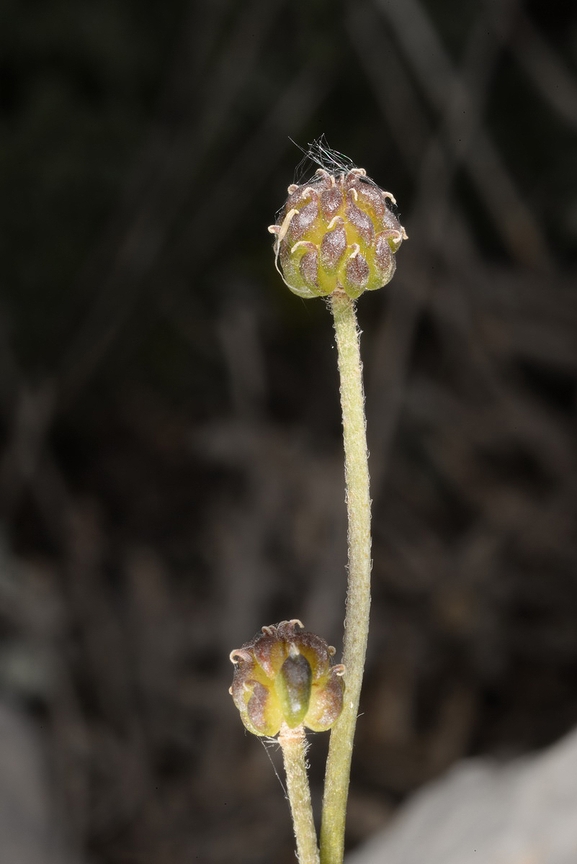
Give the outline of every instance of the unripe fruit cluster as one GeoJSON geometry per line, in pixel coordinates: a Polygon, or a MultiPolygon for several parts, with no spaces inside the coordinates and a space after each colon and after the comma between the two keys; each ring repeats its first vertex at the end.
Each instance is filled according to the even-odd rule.
{"type": "Polygon", "coordinates": [[[230,692],[246,728],[257,736],[275,736],[285,723],[291,730],[303,725],[316,732],[329,730],[342,711],[344,687],[342,676],[345,670],[343,665],[331,665],[331,659],[335,652],[324,640],[314,634],[304,631],[300,621],[292,620],[264,627],[253,641],[231,652],[231,660],[235,666],[233,682],[230,692]]]}
{"type": "Polygon", "coordinates": [[[394,255],[407,235],[387,203],[395,200],[391,194],[382,190],[367,177],[363,168],[332,174],[320,168],[308,184],[288,186],[289,197],[279,216],[279,223],[268,228],[275,236],[275,252],[277,268],[291,291],[304,298],[330,295],[340,288],[353,300],[366,290],[376,290],[389,282],[395,271],[394,255]]]}

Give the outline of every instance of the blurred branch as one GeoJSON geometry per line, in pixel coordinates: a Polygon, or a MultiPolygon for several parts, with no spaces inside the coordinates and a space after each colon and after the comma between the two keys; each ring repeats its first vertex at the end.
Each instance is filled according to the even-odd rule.
{"type": "Polygon", "coordinates": [[[518,62],[530,79],[537,90],[547,102],[573,129],[577,129],[577,81],[555,52],[524,13],[520,12],[511,47],[518,62]]]}
{"type": "MultiPolygon", "coordinates": [[[[464,160],[475,126],[471,117],[463,114],[460,92],[443,102],[439,134],[431,134],[413,87],[397,54],[396,46],[390,39],[367,4],[353,4],[348,19],[350,33],[383,111],[396,137],[400,152],[417,181],[416,199],[408,225],[409,235],[427,243],[429,254],[436,258],[440,253],[450,266],[471,267],[476,256],[467,234],[466,224],[456,202],[451,202],[451,190],[460,162],[464,160]],[[447,153],[443,143],[452,136],[458,139],[460,145],[447,153]],[[416,135],[412,130],[411,123],[416,123],[416,135]]],[[[410,248],[390,290],[391,300],[377,336],[370,377],[369,402],[373,488],[379,490],[384,476],[401,405],[415,327],[431,280],[428,262],[423,261],[423,247],[415,256],[410,248]]],[[[492,71],[496,63],[500,45],[487,27],[485,17],[480,17],[472,28],[465,50],[461,68],[461,77],[469,83],[471,98],[475,100],[475,116],[480,117],[492,71]]]]}
{"type": "MultiPolygon", "coordinates": [[[[232,35],[224,42],[211,70],[196,84],[199,91],[198,104],[190,103],[184,111],[185,122],[172,132],[172,116],[156,124],[129,183],[130,194],[106,234],[103,242],[84,277],[97,285],[97,296],[62,360],[63,392],[70,399],[96,367],[125,324],[142,290],[145,279],[163,248],[202,168],[203,161],[229,121],[232,105],[249,79],[266,36],[285,0],[253,0],[238,17],[232,35]]],[[[178,73],[173,86],[182,87],[178,73]]]]}
{"type": "Polygon", "coordinates": [[[456,107],[448,126],[450,134],[444,136],[444,143],[451,153],[459,153],[462,122],[456,123],[459,118],[465,116],[469,132],[470,145],[464,154],[464,162],[480,197],[484,202],[512,255],[521,265],[547,270],[552,269],[551,257],[544,237],[535,219],[523,200],[487,131],[481,126],[475,103],[471,98],[465,79],[453,69],[451,62],[431,21],[418,0],[406,0],[401,4],[391,0],[375,0],[376,4],[394,31],[408,58],[411,68],[417,76],[423,90],[433,107],[442,114],[446,110],[447,100],[456,107]]]}

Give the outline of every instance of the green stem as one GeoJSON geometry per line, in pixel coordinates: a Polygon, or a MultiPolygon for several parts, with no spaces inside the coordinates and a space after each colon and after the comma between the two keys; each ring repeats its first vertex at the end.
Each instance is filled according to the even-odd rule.
{"type": "Polygon", "coordinates": [[[363,674],[369,626],[371,556],[369,474],[359,337],[354,302],[343,292],[336,291],[330,297],[337,343],[344,445],[349,557],[348,562],[348,584],[343,657],[346,687],[344,707],[341,716],[332,729],[326,770],[321,833],[321,864],[342,864],[344,853],[344,835],[351,759],[363,674]]]}
{"type": "Polygon", "coordinates": [[[292,729],[283,723],[278,739],[282,749],[286,775],[288,795],[297,847],[297,853],[300,864],[319,864],[319,855],[316,832],[314,824],[311,797],[307,774],[306,757],[306,738],[303,726],[292,729]]]}

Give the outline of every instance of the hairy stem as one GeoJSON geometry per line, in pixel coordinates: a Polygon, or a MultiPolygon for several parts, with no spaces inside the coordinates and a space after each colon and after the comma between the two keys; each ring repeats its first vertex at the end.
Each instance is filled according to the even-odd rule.
{"type": "Polygon", "coordinates": [[[369,478],[364,399],[358,330],[354,302],[343,292],[335,291],[330,297],[337,343],[345,461],[345,474],[348,521],[348,584],[343,659],[346,668],[345,677],[346,686],[344,708],[331,733],[325,780],[321,834],[321,864],[342,864],[344,853],[344,834],[351,759],[365,659],[369,624],[371,555],[369,478]]]}
{"type": "Polygon", "coordinates": [[[319,855],[316,832],[314,824],[310,790],[307,774],[306,757],[306,740],[303,726],[291,730],[287,725],[283,724],[278,739],[282,749],[287,783],[287,789],[297,847],[297,853],[300,864],[319,864],[319,855]]]}

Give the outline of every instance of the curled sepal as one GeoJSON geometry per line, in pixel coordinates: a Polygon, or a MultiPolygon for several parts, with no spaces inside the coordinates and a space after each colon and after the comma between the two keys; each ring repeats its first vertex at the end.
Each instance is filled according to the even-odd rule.
{"type": "Polygon", "coordinates": [[[341,713],[343,706],[344,686],[343,677],[345,670],[344,665],[339,664],[330,667],[329,671],[325,678],[313,685],[306,722],[307,727],[313,731],[320,732],[330,729],[341,713]]]}
{"type": "Polygon", "coordinates": [[[342,677],[344,666],[330,664],[334,651],[322,638],[304,630],[300,621],[292,620],[265,627],[252,641],[231,652],[231,660],[235,666],[233,682],[230,692],[246,728],[255,735],[274,736],[279,732],[283,723],[291,729],[304,725],[314,731],[324,731],[330,728],[341,713],[344,688],[342,677]]]}

